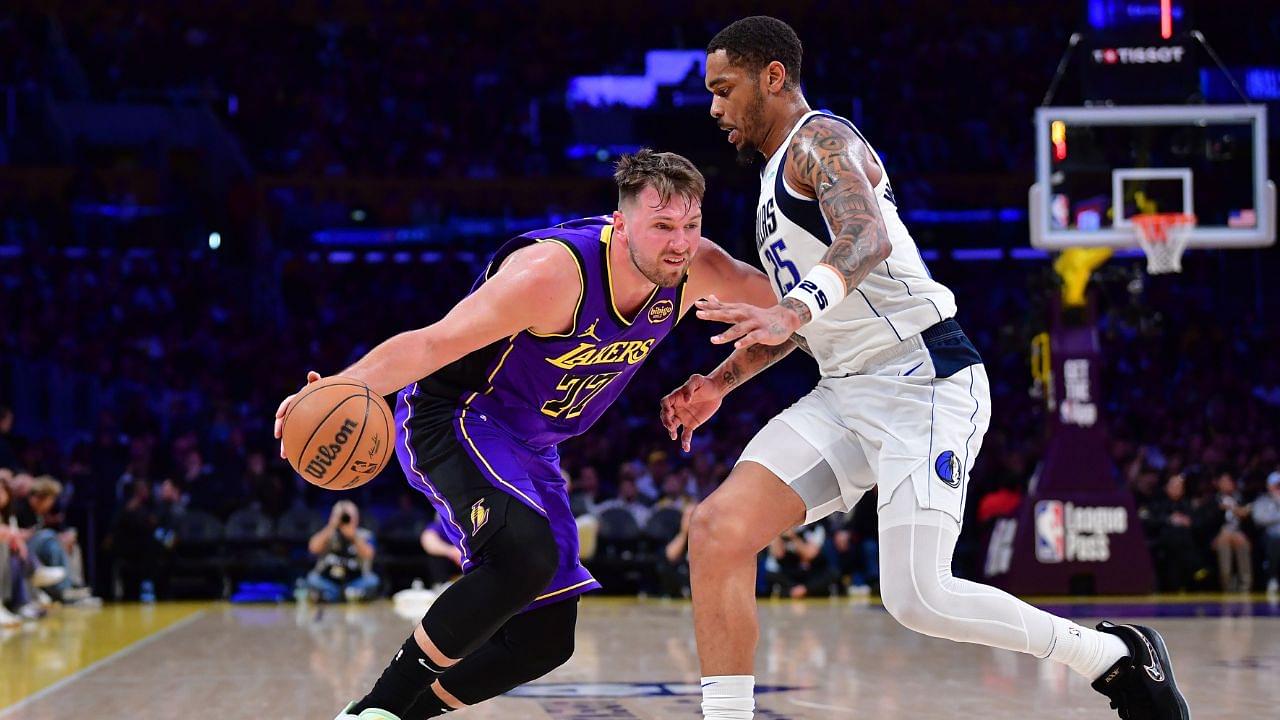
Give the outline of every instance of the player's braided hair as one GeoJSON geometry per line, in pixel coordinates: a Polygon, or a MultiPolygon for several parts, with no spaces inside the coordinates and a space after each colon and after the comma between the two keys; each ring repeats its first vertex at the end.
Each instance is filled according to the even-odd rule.
{"type": "Polygon", "coordinates": [[[675,194],[694,202],[701,202],[705,191],[705,178],[692,162],[680,155],[668,152],[657,152],[648,148],[643,148],[633,154],[623,155],[617,163],[614,178],[619,190],[619,205],[638,196],[647,185],[658,192],[660,200],[659,206],[665,205],[675,194]]]}
{"type": "Polygon", "coordinates": [[[730,63],[744,68],[756,76],[772,61],[779,61],[787,71],[784,86],[788,89],[794,89],[800,83],[803,50],[801,42],[795,32],[787,23],[769,16],[750,16],[736,21],[724,28],[712,38],[706,49],[709,55],[723,48],[730,63]]]}

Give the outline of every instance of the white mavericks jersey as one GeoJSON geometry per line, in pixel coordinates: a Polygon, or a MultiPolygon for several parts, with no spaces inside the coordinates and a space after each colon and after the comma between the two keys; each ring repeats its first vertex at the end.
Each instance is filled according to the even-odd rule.
{"type": "MultiPolygon", "coordinates": [[[[870,357],[956,314],[956,305],[952,291],[932,279],[909,232],[899,216],[887,172],[873,189],[893,248],[890,257],[874,269],[842,302],[797,332],[807,341],[824,377],[840,377],[860,372],[870,357]]],[[[757,216],[756,243],[766,273],[771,274],[779,299],[794,287],[824,257],[833,236],[816,200],[804,197],[787,184],[782,170],[791,141],[802,125],[821,115],[847,124],[866,142],[849,120],[816,111],[803,116],[763,168],[757,216]]]]}

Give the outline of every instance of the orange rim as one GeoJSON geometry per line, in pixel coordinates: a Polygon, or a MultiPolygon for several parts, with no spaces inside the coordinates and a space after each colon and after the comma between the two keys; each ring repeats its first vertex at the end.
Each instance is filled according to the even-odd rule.
{"type": "Polygon", "coordinates": [[[1196,215],[1187,213],[1153,213],[1137,215],[1130,219],[1134,224],[1141,227],[1146,240],[1153,242],[1166,242],[1169,228],[1196,224],[1196,215]]]}

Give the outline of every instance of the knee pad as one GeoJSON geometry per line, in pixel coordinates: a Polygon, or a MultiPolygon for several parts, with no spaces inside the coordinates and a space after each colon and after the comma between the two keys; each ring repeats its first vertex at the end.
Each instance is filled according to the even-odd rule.
{"type": "Polygon", "coordinates": [[[551,582],[560,562],[560,550],[548,519],[517,500],[503,494],[503,507],[493,509],[493,516],[502,513],[501,517],[492,517],[489,522],[500,522],[478,550],[480,561],[501,572],[505,581],[510,583],[514,591],[539,592],[551,582]]]}
{"type": "Polygon", "coordinates": [[[531,617],[525,619],[524,625],[529,628],[519,638],[520,647],[519,652],[539,676],[548,673],[567,662],[573,655],[575,647],[575,635],[578,598],[543,607],[530,613],[531,617]]]}
{"type": "Polygon", "coordinates": [[[462,658],[474,651],[511,618],[536,598],[551,583],[559,564],[559,550],[549,520],[504,493],[496,492],[484,498],[483,514],[473,511],[472,525],[481,529],[471,539],[473,567],[435,601],[422,621],[422,628],[443,654],[451,658],[462,658]]]}
{"type": "Polygon", "coordinates": [[[481,647],[445,673],[441,679],[441,685],[466,705],[473,705],[543,676],[566,662],[573,653],[578,599],[573,598],[513,616],[498,633],[481,647]]]}
{"type": "Polygon", "coordinates": [[[567,662],[573,656],[575,649],[575,635],[574,626],[571,622],[566,631],[560,633],[547,643],[546,660],[546,672],[553,670],[567,662]]]}

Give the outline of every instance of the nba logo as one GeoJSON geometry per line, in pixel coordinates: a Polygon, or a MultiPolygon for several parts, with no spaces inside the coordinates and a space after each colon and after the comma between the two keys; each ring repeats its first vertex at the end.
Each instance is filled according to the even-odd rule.
{"type": "Polygon", "coordinates": [[[1055,193],[1052,197],[1050,209],[1051,215],[1051,229],[1057,230],[1068,229],[1070,221],[1070,203],[1067,195],[1059,193],[1055,193]]]}
{"type": "Polygon", "coordinates": [[[1065,524],[1063,503],[1054,499],[1037,502],[1035,510],[1036,555],[1038,561],[1042,563],[1059,563],[1065,560],[1065,524]]]}

